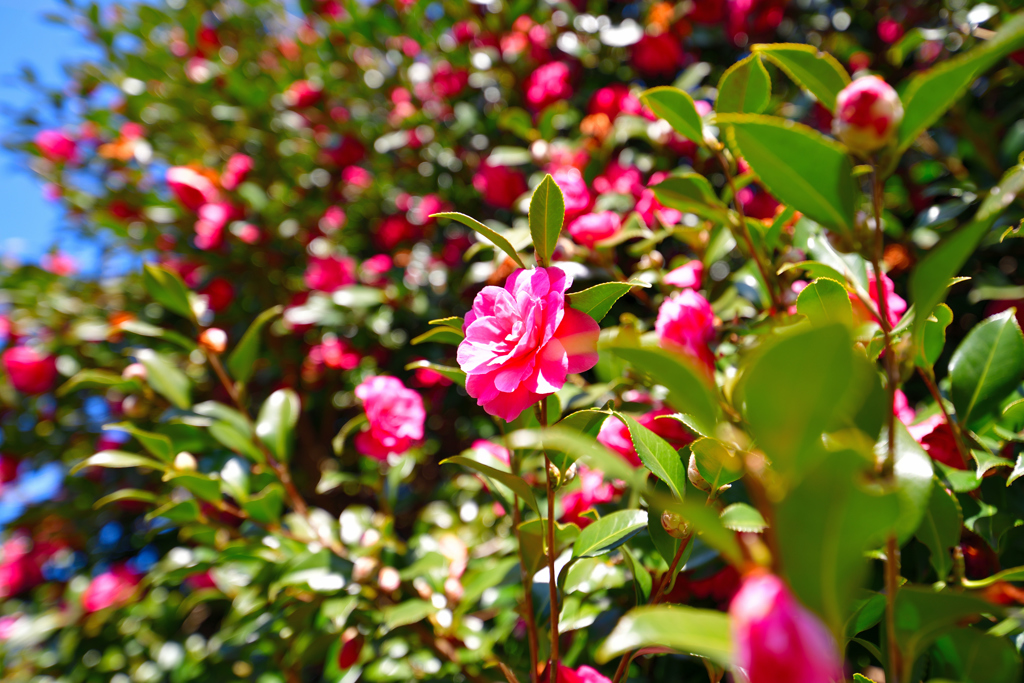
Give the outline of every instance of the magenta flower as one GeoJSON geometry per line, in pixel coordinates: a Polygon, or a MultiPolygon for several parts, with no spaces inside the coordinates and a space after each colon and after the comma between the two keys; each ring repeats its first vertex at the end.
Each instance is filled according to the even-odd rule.
{"type": "Polygon", "coordinates": [[[364,454],[385,462],[390,454],[401,454],[409,450],[413,444],[423,438],[424,432],[425,411],[422,399],[417,392],[404,386],[399,379],[388,376],[371,376],[355,388],[355,395],[363,402],[369,429],[358,434],[355,441],[357,449],[364,454]]]}
{"type": "Polygon", "coordinates": [[[568,220],[589,210],[593,202],[593,198],[579,169],[570,166],[556,169],[552,173],[552,177],[562,191],[565,204],[565,215],[568,220]]]}
{"type": "Polygon", "coordinates": [[[528,78],[525,85],[527,102],[535,109],[539,110],[559,100],[566,99],[572,95],[572,88],[570,82],[570,68],[565,62],[551,62],[538,67],[528,78]]]}
{"type": "Polygon", "coordinates": [[[596,243],[608,239],[618,233],[621,229],[621,220],[617,213],[610,211],[601,211],[601,212],[585,214],[578,217],[567,225],[567,231],[577,243],[592,248],[596,243]]]}
{"type": "Polygon", "coordinates": [[[847,86],[838,94],[836,102],[836,115],[833,121],[834,132],[838,138],[854,151],[863,152],[872,152],[883,147],[892,140],[903,117],[903,108],[898,95],[894,89],[878,76],[863,76],[847,86]]]}
{"type": "Polygon", "coordinates": [[[656,331],[663,346],[683,353],[699,361],[709,368],[713,365],[713,357],[708,347],[709,342],[714,338],[714,314],[710,305],[704,297],[692,289],[685,289],[673,294],[661,304],[655,324],[656,331]]]}
{"type": "Polygon", "coordinates": [[[230,191],[236,189],[239,184],[244,181],[249,172],[251,171],[254,165],[253,159],[247,155],[238,153],[231,156],[228,160],[225,169],[221,176],[220,181],[223,188],[230,191]]]}
{"type": "MultiPolygon", "coordinates": [[[[894,282],[883,271],[882,276],[882,282],[886,300],[887,315],[890,326],[896,326],[908,308],[907,302],[895,292],[894,282]]],[[[856,318],[864,322],[878,322],[873,313],[868,310],[857,296],[851,293],[850,298],[856,318]]],[[[873,272],[869,268],[867,276],[868,283],[867,292],[878,313],[882,313],[879,303],[877,281],[873,272]]]]}
{"type": "Polygon", "coordinates": [[[762,571],[747,575],[729,607],[735,651],[734,665],[742,670],[748,683],[830,683],[844,680],[843,664],[832,636],[822,622],[795,599],[780,578],[762,571]]]}
{"type": "Polygon", "coordinates": [[[577,465],[579,488],[566,492],[562,497],[563,515],[561,520],[566,523],[573,523],[582,528],[593,522],[591,518],[581,516],[596,505],[612,501],[616,493],[614,486],[610,483],[605,481],[603,472],[589,468],[581,463],[577,465]]]}
{"type": "Polygon", "coordinates": [[[78,157],[76,142],[63,132],[56,130],[42,130],[36,136],[34,141],[42,156],[55,163],[64,163],[76,161],[78,157]]]}
{"type": "Polygon", "coordinates": [[[666,284],[686,289],[696,289],[700,287],[702,281],[703,271],[703,264],[700,260],[694,259],[676,268],[664,275],[662,281],[666,284]]]}
{"type": "Polygon", "coordinates": [[[205,204],[219,201],[219,193],[213,182],[205,175],[189,167],[170,167],[166,173],[166,181],[169,188],[181,204],[190,210],[195,211],[205,204]]]}
{"type": "Polygon", "coordinates": [[[350,257],[327,256],[329,257],[310,257],[304,277],[306,285],[311,289],[331,293],[342,287],[355,282],[355,261],[350,257]]]}
{"type": "Polygon", "coordinates": [[[42,353],[34,348],[26,346],[17,346],[7,349],[2,356],[2,361],[12,385],[20,392],[27,394],[43,394],[52,387],[57,374],[55,357],[42,353]]]}
{"type": "Polygon", "coordinates": [[[122,606],[130,602],[135,594],[139,581],[139,576],[121,565],[95,577],[82,594],[81,599],[83,608],[87,612],[95,612],[109,607],[122,606]]]}
{"type": "Polygon", "coordinates": [[[459,344],[457,356],[460,367],[467,373],[467,392],[491,415],[511,421],[546,395],[556,392],[564,385],[568,374],[584,372],[596,365],[598,358],[596,347],[600,327],[591,317],[568,306],[564,296],[573,279],[557,267],[526,270],[518,269],[510,275],[503,287],[487,286],[478,293],[464,323],[465,339],[459,344]]]}
{"type": "MultiPolygon", "coordinates": [[[[693,441],[693,437],[678,421],[669,419],[656,419],[661,416],[671,415],[676,412],[668,408],[660,408],[634,418],[642,426],[650,430],[662,438],[677,450],[693,441]]],[[[596,439],[608,448],[618,453],[635,466],[640,466],[641,462],[625,423],[615,416],[609,416],[602,425],[596,439]]]]}
{"type": "Polygon", "coordinates": [[[507,166],[492,165],[486,162],[480,166],[473,179],[473,186],[481,195],[485,202],[498,208],[511,208],[519,197],[528,190],[528,186],[522,173],[507,166]]]}

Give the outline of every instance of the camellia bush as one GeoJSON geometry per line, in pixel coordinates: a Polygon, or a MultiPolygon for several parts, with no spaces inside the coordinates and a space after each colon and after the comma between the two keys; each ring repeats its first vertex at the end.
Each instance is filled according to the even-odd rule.
{"type": "Polygon", "coordinates": [[[70,0],[60,17],[96,44],[98,59],[69,66],[67,82],[11,121],[9,140],[63,210],[64,228],[101,247],[95,273],[85,275],[59,244],[38,265],[1,265],[0,658],[4,681],[526,682],[720,681],[790,683],[949,681],[1011,683],[1022,679],[1024,580],[1024,346],[1018,222],[1024,214],[1024,17],[1002,3],[699,1],[179,0],[107,7],[70,0]]]}

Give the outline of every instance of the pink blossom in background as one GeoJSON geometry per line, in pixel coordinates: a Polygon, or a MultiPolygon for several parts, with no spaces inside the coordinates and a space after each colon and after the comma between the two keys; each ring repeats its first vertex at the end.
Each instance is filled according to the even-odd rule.
{"type": "Polygon", "coordinates": [[[425,367],[420,367],[415,370],[414,375],[415,384],[422,387],[448,386],[452,383],[450,379],[444,375],[432,369],[425,367]]]}
{"type": "Polygon", "coordinates": [[[0,641],[5,641],[10,639],[15,634],[17,621],[18,621],[19,617],[18,615],[8,616],[0,617],[0,641]]]}
{"type": "Polygon", "coordinates": [[[62,252],[48,253],[42,257],[42,265],[43,269],[59,276],[68,276],[77,273],[77,264],[74,258],[62,252]]]}
{"type": "Polygon", "coordinates": [[[365,189],[370,187],[373,182],[373,178],[369,171],[359,166],[348,166],[341,171],[341,178],[344,183],[360,189],[365,189]]]}
{"type": "Polygon", "coordinates": [[[901,390],[896,389],[893,407],[893,411],[897,418],[906,425],[911,425],[916,417],[916,413],[910,405],[906,396],[901,390]]]}
{"type": "Polygon", "coordinates": [[[223,242],[224,229],[235,216],[237,211],[232,205],[226,202],[216,202],[202,205],[198,210],[199,219],[194,226],[196,234],[195,241],[196,247],[202,250],[218,249],[223,242]]]}
{"type": "Polygon", "coordinates": [[[545,64],[537,68],[527,79],[525,86],[526,101],[536,110],[540,110],[557,101],[569,98],[573,93],[570,81],[570,70],[568,64],[558,61],[545,64]]]}
{"type": "Polygon", "coordinates": [[[714,338],[714,314],[709,303],[703,296],[691,289],[685,289],[673,294],[664,300],[659,309],[655,324],[655,328],[663,347],[680,351],[710,368],[713,364],[713,357],[708,347],[709,342],[714,338]]]}
{"type": "Polygon", "coordinates": [[[216,313],[224,310],[231,304],[234,299],[234,286],[226,278],[220,277],[214,277],[198,292],[207,298],[207,304],[210,309],[216,313]]]}
{"type": "Polygon", "coordinates": [[[592,115],[600,113],[605,114],[610,120],[614,120],[620,113],[630,115],[640,115],[642,107],[638,97],[632,93],[631,89],[628,85],[616,83],[599,89],[593,94],[588,105],[588,113],[592,115]]]}
{"type": "Polygon", "coordinates": [[[230,191],[236,189],[239,184],[244,181],[249,172],[253,169],[254,165],[253,159],[247,155],[238,153],[231,156],[226,163],[225,171],[222,173],[220,181],[223,188],[230,191]]]}
{"type": "Polygon", "coordinates": [[[205,175],[189,167],[180,166],[168,168],[165,176],[168,187],[182,205],[190,210],[195,211],[205,204],[217,202],[220,198],[218,190],[212,181],[205,175]]]}
{"type": "Polygon", "coordinates": [[[604,475],[601,471],[591,469],[582,464],[577,464],[577,480],[580,488],[567,491],[562,497],[563,515],[561,519],[562,523],[574,523],[583,528],[589,525],[594,520],[581,516],[586,511],[592,509],[595,505],[610,502],[614,497],[616,492],[612,484],[604,481],[604,475]]]}
{"type": "Polygon", "coordinates": [[[697,259],[693,259],[665,274],[662,279],[663,283],[680,288],[699,289],[702,281],[704,267],[702,262],[697,259]]]}
{"type": "Polygon", "coordinates": [[[737,191],[737,197],[743,209],[744,214],[748,217],[762,220],[774,218],[780,205],[778,201],[769,193],[758,188],[747,186],[737,191]]]}
{"type": "Polygon", "coordinates": [[[862,76],[844,88],[838,95],[836,101],[836,115],[833,121],[833,131],[838,138],[854,151],[863,152],[872,152],[885,146],[893,139],[903,117],[903,108],[897,92],[879,76],[862,76]]]}
{"type": "Polygon", "coordinates": [[[530,269],[518,269],[510,275],[504,287],[486,286],[478,293],[464,323],[465,338],[459,345],[457,355],[459,365],[467,374],[466,391],[491,415],[511,421],[546,395],[556,392],[564,385],[568,374],[584,372],[596,365],[598,357],[596,347],[600,327],[591,317],[568,306],[565,297],[573,279],[558,267],[530,269]]]}
{"type": "Polygon", "coordinates": [[[656,35],[645,34],[632,48],[632,61],[635,68],[645,77],[668,77],[673,75],[685,64],[687,56],[683,49],[681,40],[667,32],[656,35]]]}
{"type": "MultiPolygon", "coordinates": [[[[882,282],[886,297],[887,313],[890,326],[895,326],[900,321],[908,306],[906,301],[896,293],[894,282],[883,272],[882,282]]],[[[876,321],[874,315],[870,312],[856,295],[851,293],[850,300],[856,317],[863,322],[876,321]]],[[[867,277],[868,281],[867,290],[870,299],[880,314],[881,310],[879,305],[877,281],[873,273],[869,268],[867,277]]]]}
{"type": "Polygon", "coordinates": [[[330,293],[355,282],[355,261],[350,257],[329,256],[327,257],[310,257],[304,277],[305,283],[310,289],[330,293]]]}
{"type": "Polygon", "coordinates": [[[413,241],[422,234],[422,229],[412,224],[404,214],[396,214],[385,217],[377,227],[375,231],[376,237],[382,247],[389,250],[393,249],[402,242],[413,241]]]}
{"type": "Polygon", "coordinates": [[[390,454],[402,454],[423,438],[424,431],[425,411],[422,399],[417,392],[408,388],[397,378],[386,376],[371,376],[355,388],[355,395],[363,402],[369,429],[357,434],[355,442],[359,452],[384,462],[390,454]]]}
{"type": "Polygon", "coordinates": [[[641,462],[633,444],[626,424],[613,414],[605,419],[595,439],[609,449],[619,454],[631,464],[635,466],[640,466],[641,462]]]}
{"type": "Polygon", "coordinates": [[[346,215],[343,209],[338,206],[331,206],[325,212],[319,223],[319,228],[326,234],[330,234],[344,227],[346,220],[346,215]]]}
{"type": "Polygon", "coordinates": [[[567,220],[579,215],[589,210],[593,203],[593,198],[580,171],[574,167],[562,167],[551,172],[553,179],[562,191],[565,204],[565,215],[567,220]]]}
{"type": "Polygon", "coordinates": [[[679,450],[693,441],[695,437],[676,419],[658,419],[664,416],[676,414],[677,411],[667,408],[659,408],[643,414],[636,419],[639,424],[647,428],[668,442],[674,449],[679,450]]]}
{"type": "Polygon", "coordinates": [[[431,215],[445,211],[447,207],[443,201],[436,194],[428,194],[414,201],[412,206],[409,211],[409,217],[410,221],[417,225],[425,225],[435,223],[435,219],[430,218],[431,215]]]}
{"type": "Polygon", "coordinates": [[[491,441],[482,439],[477,439],[470,447],[475,450],[482,450],[495,459],[499,463],[509,467],[511,461],[510,452],[504,447],[491,441]]]}
{"type": "Polygon", "coordinates": [[[469,73],[464,69],[455,69],[447,62],[442,62],[435,67],[435,69],[432,80],[433,89],[435,94],[442,99],[449,98],[456,96],[467,86],[469,78],[469,73]]]}
{"type": "Polygon", "coordinates": [[[308,81],[300,80],[292,84],[285,92],[283,96],[286,105],[295,108],[303,108],[311,106],[317,103],[321,99],[322,91],[319,86],[315,86],[308,81]]]}
{"type": "Polygon", "coordinates": [[[473,186],[479,192],[486,203],[498,208],[511,208],[519,197],[529,189],[525,178],[521,172],[506,166],[492,165],[485,161],[473,177],[473,186]]]}
{"type": "Polygon", "coordinates": [[[250,245],[256,244],[260,241],[262,234],[258,227],[251,223],[239,223],[231,227],[231,231],[241,241],[250,245]]]}
{"type": "Polygon", "coordinates": [[[322,149],[322,153],[330,162],[339,167],[347,167],[358,163],[365,158],[365,148],[361,142],[355,138],[350,136],[342,136],[335,146],[322,149]]]}
{"type": "Polygon", "coordinates": [[[951,427],[940,412],[916,424],[908,426],[908,431],[929,455],[932,459],[955,469],[964,470],[965,465],[956,444],[956,440],[951,427]]]}
{"type": "Polygon", "coordinates": [[[617,161],[612,161],[605,169],[603,174],[594,179],[593,185],[594,189],[598,194],[615,193],[630,195],[638,197],[643,193],[644,187],[640,170],[633,166],[623,166],[617,161]]]}
{"type": "Polygon", "coordinates": [[[880,20],[877,29],[878,36],[886,43],[894,43],[900,40],[904,34],[904,30],[900,23],[889,17],[880,20]]]}
{"type": "Polygon", "coordinates": [[[361,267],[365,278],[369,281],[377,281],[390,270],[393,266],[392,258],[387,254],[378,254],[364,260],[361,267]]]}
{"type": "Polygon", "coordinates": [[[592,248],[596,243],[614,236],[621,230],[621,220],[617,213],[610,211],[599,212],[581,215],[568,224],[567,231],[577,243],[592,248]]]}
{"type": "MultiPolygon", "coordinates": [[[[676,411],[666,408],[660,408],[638,416],[633,416],[636,421],[662,438],[677,450],[692,442],[694,438],[678,421],[670,419],[656,419],[662,416],[675,414],[676,411]]],[[[609,416],[604,422],[596,438],[602,444],[621,455],[634,466],[640,466],[641,462],[626,424],[616,416],[609,416]]]]}
{"type": "MultiPolygon", "coordinates": [[[[593,668],[585,665],[581,666],[574,670],[560,663],[559,662],[556,683],[612,683],[609,679],[593,668]]],[[[549,683],[549,678],[548,673],[546,670],[541,680],[541,683],[549,683]]]]}
{"type": "Polygon", "coordinates": [[[18,535],[5,542],[0,549],[0,599],[8,598],[19,594],[41,583],[43,579],[41,571],[41,565],[44,558],[39,557],[39,553],[34,551],[31,539],[22,535],[18,535]]]}
{"type": "Polygon", "coordinates": [[[845,680],[843,663],[831,634],[819,618],[802,606],[779,578],[762,570],[749,574],[743,578],[739,592],[734,597],[729,608],[734,648],[734,665],[741,669],[749,683],[837,683],[845,680]]]}
{"type": "Polygon", "coordinates": [[[118,566],[93,578],[89,585],[82,594],[81,599],[83,609],[89,613],[112,607],[118,607],[127,604],[134,596],[139,583],[139,576],[123,566],[118,566]]]}
{"type": "Polygon", "coordinates": [[[36,135],[34,141],[42,156],[55,163],[67,163],[78,160],[77,142],[63,132],[56,130],[43,130],[36,135]]]}
{"type": "Polygon", "coordinates": [[[668,174],[660,172],[652,175],[648,183],[648,187],[642,190],[640,197],[636,205],[635,209],[641,216],[649,228],[654,228],[656,217],[662,223],[668,226],[678,225],[682,220],[682,213],[675,209],[664,207],[657,199],[652,188],[666,179],[668,174]]]}
{"type": "Polygon", "coordinates": [[[317,364],[322,364],[334,369],[352,370],[360,364],[361,356],[351,348],[346,342],[336,338],[325,338],[322,343],[313,347],[308,354],[311,361],[317,364]]]}
{"type": "Polygon", "coordinates": [[[51,389],[57,377],[56,360],[53,356],[41,352],[32,347],[26,346],[15,346],[5,350],[2,355],[2,362],[12,385],[20,392],[27,394],[43,394],[51,389]]]}

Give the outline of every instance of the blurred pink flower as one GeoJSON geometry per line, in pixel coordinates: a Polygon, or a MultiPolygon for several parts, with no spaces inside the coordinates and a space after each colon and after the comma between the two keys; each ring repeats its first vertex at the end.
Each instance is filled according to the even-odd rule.
{"type": "Polygon", "coordinates": [[[55,252],[43,256],[42,261],[42,266],[44,270],[60,276],[74,275],[77,271],[77,264],[73,257],[61,252],[55,252]]]}
{"type": "Polygon", "coordinates": [[[659,309],[655,324],[655,328],[663,347],[683,352],[709,368],[713,367],[713,357],[708,347],[709,342],[714,338],[714,314],[709,303],[703,296],[691,289],[685,289],[674,294],[664,300],[659,309]]]}
{"type": "Polygon", "coordinates": [[[533,109],[540,110],[557,101],[569,98],[573,93],[570,81],[570,70],[568,64],[560,61],[556,61],[539,66],[527,79],[525,85],[526,99],[533,109]]]}
{"type": "Polygon", "coordinates": [[[603,174],[594,179],[593,185],[594,189],[598,194],[615,193],[630,195],[638,197],[643,193],[644,187],[640,170],[633,166],[624,167],[617,161],[612,161],[605,169],[603,174]]]}
{"type": "Polygon", "coordinates": [[[507,166],[492,165],[485,161],[473,177],[473,186],[481,195],[485,202],[498,208],[512,208],[518,198],[529,189],[525,178],[522,173],[507,166]]]}
{"type": "Polygon", "coordinates": [[[43,130],[36,135],[34,141],[42,156],[55,163],[65,163],[77,161],[78,155],[76,141],[63,132],[56,130],[43,130]]]}
{"type": "MultiPolygon", "coordinates": [[[[896,326],[907,309],[907,302],[895,292],[895,286],[892,280],[883,272],[882,277],[883,288],[885,292],[888,318],[890,326],[896,326]]],[[[874,316],[864,305],[857,296],[851,293],[850,298],[856,318],[864,322],[873,321],[877,322],[874,316]]],[[[867,278],[868,282],[867,291],[872,302],[880,314],[877,280],[869,267],[867,278]]]]}
{"type": "MultiPolygon", "coordinates": [[[[666,408],[659,408],[634,418],[641,426],[645,427],[661,437],[677,450],[693,441],[693,437],[678,421],[670,419],[656,419],[661,416],[675,414],[676,411],[666,408]]],[[[618,453],[635,466],[639,466],[641,462],[625,423],[615,416],[610,416],[604,421],[596,439],[610,449],[618,453]]]]}
{"type": "Polygon", "coordinates": [[[614,498],[616,492],[612,484],[604,480],[604,474],[598,470],[591,469],[582,464],[577,464],[577,479],[579,483],[579,488],[570,490],[562,495],[563,514],[561,521],[567,523],[574,523],[583,528],[590,524],[594,520],[581,516],[596,505],[609,502],[614,498]]]}
{"type": "Polygon", "coordinates": [[[355,443],[361,453],[384,462],[391,453],[402,454],[424,437],[425,410],[422,399],[417,392],[404,386],[397,378],[386,376],[371,376],[356,387],[355,394],[363,402],[369,429],[358,434],[355,443]]]}
{"type": "Polygon", "coordinates": [[[221,176],[220,181],[223,188],[230,191],[236,189],[239,184],[244,181],[249,172],[253,169],[254,165],[252,158],[244,154],[237,153],[231,156],[228,160],[224,171],[221,176]]]}
{"type": "Polygon", "coordinates": [[[655,217],[667,226],[677,225],[682,219],[682,213],[678,210],[664,207],[657,199],[652,188],[668,177],[666,173],[660,172],[652,175],[648,183],[648,187],[643,190],[637,203],[635,209],[641,215],[647,226],[653,228],[655,223],[655,217]]]}
{"type": "Polygon", "coordinates": [[[617,213],[610,211],[599,212],[581,215],[568,224],[567,231],[577,243],[592,248],[596,243],[607,239],[617,234],[621,229],[621,220],[617,213]]]}
{"type": "Polygon", "coordinates": [[[53,356],[45,354],[30,346],[15,346],[5,350],[2,355],[2,361],[12,385],[20,392],[27,394],[41,394],[47,392],[52,387],[57,375],[56,360],[53,356]]]}
{"type": "Polygon", "coordinates": [[[513,271],[504,287],[486,286],[478,293],[464,323],[465,338],[458,347],[458,363],[467,374],[466,391],[490,414],[510,422],[546,395],[556,392],[564,385],[568,374],[586,371],[597,363],[597,340],[600,327],[591,317],[568,306],[565,297],[573,279],[558,267],[513,271]]]}
{"type": "Polygon", "coordinates": [[[940,462],[952,468],[964,470],[965,466],[963,458],[961,458],[952,429],[940,412],[916,424],[908,426],[908,431],[920,444],[933,460],[940,462]]]}
{"type": "Polygon", "coordinates": [[[197,248],[204,250],[210,250],[219,248],[223,242],[224,227],[237,215],[237,209],[227,202],[216,202],[202,205],[198,211],[199,220],[195,224],[194,228],[196,233],[195,243],[197,248]]]}
{"type": "Polygon", "coordinates": [[[169,188],[181,204],[190,210],[195,211],[205,204],[212,203],[219,201],[219,193],[213,182],[205,175],[189,167],[180,166],[169,168],[166,173],[166,181],[169,188]]]}
{"type": "Polygon", "coordinates": [[[355,282],[355,261],[350,257],[327,256],[329,257],[310,257],[304,277],[306,285],[311,289],[331,293],[342,287],[355,282]]]}
{"type": "Polygon", "coordinates": [[[118,566],[93,578],[89,585],[82,594],[81,599],[84,610],[89,613],[112,607],[118,607],[127,604],[134,596],[139,583],[139,576],[123,566],[118,566]]]}
{"type": "Polygon", "coordinates": [[[693,259],[665,274],[662,280],[664,284],[666,284],[686,289],[699,289],[701,285],[704,267],[702,262],[697,259],[693,259]]]}
{"type": "Polygon", "coordinates": [[[632,48],[632,61],[635,68],[645,77],[672,76],[683,66],[686,60],[686,56],[680,39],[667,32],[654,36],[646,33],[632,48]]]}
{"type": "Polygon", "coordinates": [[[584,213],[589,210],[593,203],[593,198],[580,171],[574,167],[562,167],[552,171],[552,177],[562,191],[565,204],[565,215],[567,220],[584,213]]]}
{"type": "Polygon", "coordinates": [[[359,365],[361,358],[359,354],[351,349],[348,344],[335,337],[333,338],[325,338],[321,344],[312,347],[308,355],[313,364],[322,364],[334,369],[352,370],[359,365]]]}
{"type": "Polygon", "coordinates": [[[283,96],[286,105],[293,108],[303,108],[311,106],[317,103],[321,98],[322,94],[322,90],[319,86],[315,86],[308,81],[302,80],[293,83],[285,92],[283,96]]]}
{"type": "Polygon", "coordinates": [[[627,84],[616,83],[599,89],[593,94],[588,105],[588,113],[592,115],[599,113],[605,114],[610,120],[614,120],[618,114],[641,115],[642,107],[639,100],[627,84]]]}

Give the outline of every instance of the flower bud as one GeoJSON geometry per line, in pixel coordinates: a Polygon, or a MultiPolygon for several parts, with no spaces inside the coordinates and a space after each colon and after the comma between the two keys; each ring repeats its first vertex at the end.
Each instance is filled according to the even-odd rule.
{"type": "Polygon", "coordinates": [[[702,476],[697,467],[695,454],[691,454],[688,465],[687,475],[690,482],[692,484],[698,489],[702,491],[709,492],[711,491],[711,486],[702,476]]]}
{"type": "Polygon", "coordinates": [[[122,378],[128,380],[137,378],[144,381],[147,377],[147,371],[144,365],[140,363],[132,363],[125,368],[122,373],[122,378]]]}
{"type": "Polygon", "coordinates": [[[676,513],[669,511],[664,511],[661,518],[661,522],[664,529],[671,537],[678,539],[683,539],[689,536],[691,532],[690,524],[683,517],[676,513]]]}
{"type": "Polygon", "coordinates": [[[221,354],[226,350],[227,344],[227,336],[223,329],[215,328],[208,328],[201,333],[198,341],[200,347],[207,351],[217,354],[221,354]]]}
{"type": "Polygon", "coordinates": [[[836,114],[833,122],[834,132],[838,138],[853,151],[863,153],[873,152],[887,145],[894,137],[904,114],[899,97],[893,88],[878,76],[867,76],[857,79],[837,95],[836,114]]]}
{"type": "Polygon", "coordinates": [[[340,670],[346,670],[356,664],[363,648],[364,643],[364,639],[356,627],[349,627],[341,634],[341,647],[339,648],[337,664],[340,670]]]}
{"type": "Polygon", "coordinates": [[[790,681],[794,683],[826,683],[845,680],[842,662],[832,636],[824,625],[816,616],[799,604],[780,578],[763,571],[757,571],[746,576],[729,609],[733,639],[735,646],[734,665],[743,671],[748,683],[773,683],[777,681],[790,681]]]}
{"type": "Polygon", "coordinates": [[[198,465],[195,457],[190,452],[183,451],[176,455],[173,465],[175,469],[185,471],[195,471],[198,465]]]}

